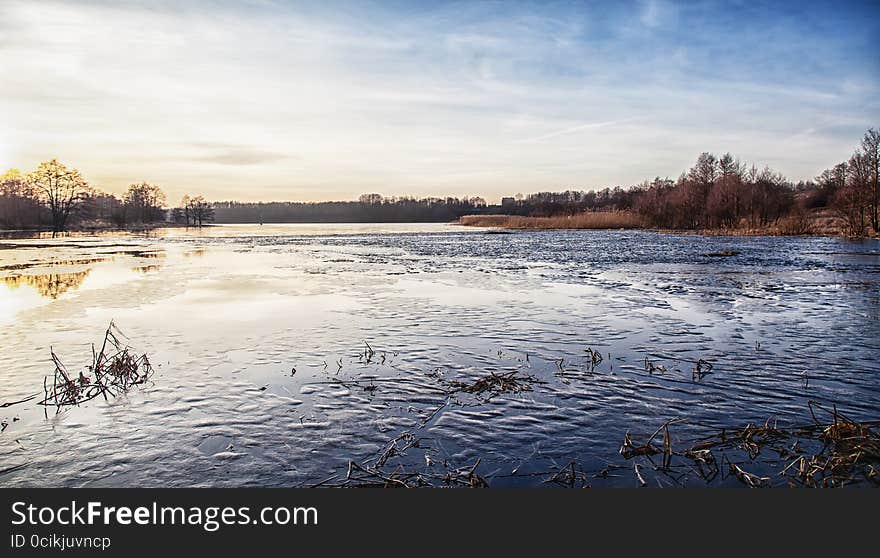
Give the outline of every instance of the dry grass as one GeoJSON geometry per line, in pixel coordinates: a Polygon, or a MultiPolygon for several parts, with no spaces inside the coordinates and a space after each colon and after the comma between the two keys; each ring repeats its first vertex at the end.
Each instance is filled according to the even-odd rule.
{"type": "Polygon", "coordinates": [[[774,222],[764,226],[747,226],[744,222],[740,227],[730,228],[714,228],[695,231],[662,229],[660,232],[693,234],[700,234],[710,236],[846,236],[845,230],[839,218],[835,216],[831,210],[822,209],[805,212],[795,212],[774,222]]]}
{"type": "Polygon", "coordinates": [[[659,229],[644,226],[638,215],[632,212],[606,211],[585,212],[569,216],[539,217],[530,217],[498,214],[462,216],[459,220],[459,225],[468,226],[523,230],[586,229],[648,229],[663,233],[682,234],[697,234],[712,236],[847,236],[839,218],[828,209],[805,212],[796,212],[773,223],[763,226],[751,227],[744,225],[732,228],[714,228],[697,230],[659,229]]]}
{"type": "MultiPolygon", "coordinates": [[[[687,420],[679,419],[668,421],[659,427],[644,443],[634,442],[627,431],[619,452],[626,459],[642,458],[644,465],[664,474],[674,474],[682,469],[680,459],[685,458],[687,468],[709,483],[717,477],[733,476],[748,487],[772,486],[782,480],[793,486],[818,487],[837,487],[864,483],[880,485],[880,421],[857,422],[846,417],[835,408],[827,409],[812,401],[809,405],[813,423],[784,427],[768,420],[764,425],[748,424],[744,427],[723,428],[681,450],[673,449],[669,426],[687,420]],[[771,477],[763,477],[746,470],[753,464],[758,463],[761,455],[766,463],[776,461],[783,465],[775,483],[771,477]],[[662,431],[663,435],[662,447],[653,443],[662,431]],[[659,466],[652,457],[660,454],[664,457],[659,466]],[[821,419],[816,413],[825,414],[821,419]]],[[[638,478],[640,484],[644,485],[644,479],[638,478]]]]}
{"type": "Polygon", "coordinates": [[[805,212],[795,212],[788,216],[779,220],[776,227],[779,235],[790,236],[802,236],[815,234],[816,226],[812,217],[805,212]]]}
{"type": "Polygon", "coordinates": [[[539,383],[536,377],[520,374],[518,370],[514,370],[506,373],[498,373],[490,372],[488,375],[471,382],[462,382],[458,381],[452,382],[452,389],[450,393],[462,392],[481,395],[488,393],[492,394],[511,393],[518,393],[532,390],[532,383],[539,383]]]}
{"type": "Polygon", "coordinates": [[[46,406],[56,406],[56,412],[67,406],[75,406],[100,396],[109,399],[127,391],[132,387],[147,382],[153,370],[150,362],[146,354],[138,356],[119,339],[124,336],[112,321],[105,333],[104,340],[100,350],[96,352],[93,345],[93,359],[87,370],[74,374],[69,371],[54,352],[50,350],[51,356],[55,366],[55,372],[50,386],[48,376],[44,381],[44,397],[40,404],[46,406]]]}
{"type": "Polygon", "coordinates": [[[498,227],[510,229],[535,230],[568,229],[632,229],[641,228],[641,224],[637,215],[629,212],[585,212],[569,216],[539,217],[529,217],[509,215],[472,215],[464,216],[459,219],[459,224],[466,226],[487,227],[498,227]]]}

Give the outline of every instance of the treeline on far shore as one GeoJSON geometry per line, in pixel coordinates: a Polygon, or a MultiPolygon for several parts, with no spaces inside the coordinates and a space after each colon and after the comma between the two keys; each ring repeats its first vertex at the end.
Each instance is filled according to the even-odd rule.
{"type": "Polygon", "coordinates": [[[537,193],[511,202],[490,215],[467,217],[461,220],[462,224],[481,226],[508,226],[512,228],[648,228],[677,230],[728,231],[733,234],[744,233],[789,234],[836,233],[854,237],[880,235],[880,132],[868,128],[857,148],[849,159],[823,171],[815,179],[793,183],[776,171],[745,164],[728,153],[718,156],[708,153],[700,153],[695,164],[676,179],[658,178],[632,187],[608,189],[597,192],[570,191],[537,193]]]}
{"type": "Polygon", "coordinates": [[[195,227],[210,223],[405,222],[452,222],[467,216],[464,224],[546,228],[646,228],[786,234],[836,233],[856,237],[880,234],[880,131],[868,129],[852,156],[808,181],[793,183],[776,171],[743,163],[729,153],[718,156],[706,152],[699,155],[694,165],[675,180],[659,177],[635,186],[586,191],[543,192],[502,198],[500,205],[490,205],[481,197],[412,198],[365,194],[355,201],[307,202],[210,202],[201,196],[185,196],[176,207],[167,208],[165,195],[159,187],[145,182],[130,185],[122,198],[90,188],[79,172],[51,159],[26,175],[12,169],[0,178],[0,228],[12,229],[45,227],[57,231],[86,226],[122,227],[142,224],[173,223],[195,227]]]}
{"type": "Polygon", "coordinates": [[[450,197],[442,198],[384,197],[379,194],[364,194],[356,201],[298,202],[259,202],[255,203],[227,201],[213,203],[217,223],[303,223],[326,222],[334,223],[355,222],[451,222],[464,215],[485,212],[489,207],[484,199],[479,197],[464,198],[450,197]]]}
{"type": "Polygon", "coordinates": [[[173,223],[184,225],[200,226],[213,220],[213,206],[201,196],[184,195],[178,207],[166,208],[166,194],[156,185],[144,182],[129,185],[121,197],[94,188],[84,178],[79,170],[65,165],[56,159],[39,163],[34,171],[25,174],[14,168],[0,175],[0,229],[47,229],[57,232],[81,228],[121,228],[173,223]]]}
{"type": "Polygon", "coordinates": [[[878,171],[880,164],[880,133],[870,128],[850,159],[822,172],[812,180],[793,183],[771,169],[746,164],[728,153],[718,156],[708,153],[700,153],[695,164],[675,180],[659,177],[635,186],[608,188],[597,191],[572,190],[505,197],[499,205],[490,205],[482,198],[390,198],[375,194],[363,194],[357,201],[305,203],[295,202],[250,203],[230,201],[214,203],[217,223],[246,223],[460,221],[464,224],[521,228],[645,228],[785,234],[837,233],[852,236],[876,235],[880,230],[878,171]]]}

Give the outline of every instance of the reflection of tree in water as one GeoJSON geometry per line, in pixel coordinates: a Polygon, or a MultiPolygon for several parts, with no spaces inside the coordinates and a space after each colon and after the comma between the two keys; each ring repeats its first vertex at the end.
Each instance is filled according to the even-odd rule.
{"type": "Polygon", "coordinates": [[[165,258],[166,254],[161,251],[139,251],[137,252],[133,252],[131,255],[135,257],[142,258],[150,258],[148,259],[157,258],[165,258]]]}
{"type": "Polygon", "coordinates": [[[199,257],[204,256],[207,251],[206,248],[199,247],[194,249],[189,250],[183,253],[183,256],[188,258],[191,257],[199,257]]]}
{"type": "Polygon", "coordinates": [[[145,274],[148,273],[159,270],[161,267],[161,265],[150,265],[146,266],[133,267],[132,270],[135,271],[140,272],[145,274]]]}
{"type": "Polygon", "coordinates": [[[91,270],[87,270],[79,272],[46,274],[38,275],[22,275],[3,277],[2,280],[8,285],[14,288],[18,288],[22,285],[27,285],[36,289],[42,296],[56,299],[68,290],[78,288],[88,275],[91,270]]]}
{"type": "Polygon", "coordinates": [[[166,258],[166,252],[159,250],[120,250],[118,251],[111,252],[111,254],[118,255],[129,256],[137,258],[144,258],[148,259],[159,258],[166,258]]]}

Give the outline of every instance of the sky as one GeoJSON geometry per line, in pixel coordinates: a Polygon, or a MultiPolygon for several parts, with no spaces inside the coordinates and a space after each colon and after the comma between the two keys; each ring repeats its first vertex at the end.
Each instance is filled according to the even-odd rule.
{"type": "Polygon", "coordinates": [[[0,169],[32,170],[40,161],[55,158],[78,168],[94,187],[121,194],[129,183],[148,181],[163,187],[172,203],[188,192],[212,199],[317,201],[355,198],[361,194],[482,196],[492,201],[513,193],[629,185],[658,176],[675,178],[704,151],[732,153],[745,161],[772,167],[795,181],[812,177],[850,155],[867,127],[880,125],[880,7],[871,2],[679,2],[652,0],[625,2],[322,2],[86,1],[0,0],[0,169]]]}

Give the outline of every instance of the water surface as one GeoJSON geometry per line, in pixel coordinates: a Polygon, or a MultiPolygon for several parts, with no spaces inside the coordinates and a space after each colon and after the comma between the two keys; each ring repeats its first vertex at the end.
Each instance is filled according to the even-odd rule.
{"type": "MultiPolygon", "coordinates": [[[[0,404],[41,391],[44,375],[51,374],[50,347],[73,369],[85,364],[111,318],[157,366],[152,383],[110,402],[94,401],[54,414],[31,402],[0,408],[0,486],[308,486],[345,475],[349,461],[374,462],[396,437],[409,433],[422,442],[387,464],[435,473],[473,466],[493,486],[538,486],[573,461],[594,486],[636,486],[630,464],[617,453],[626,432],[645,437],[670,418],[688,419],[675,427],[676,440],[696,436],[706,429],[768,420],[802,422],[810,400],[837,405],[855,419],[880,419],[880,242],[824,238],[728,238],[627,231],[548,231],[495,234],[449,225],[247,225],[47,238],[0,239],[0,404]],[[528,391],[487,395],[448,392],[451,385],[514,370],[533,381],[528,391]],[[693,363],[701,359],[712,364],[711,374],[695,378],[693,363]],[[587,348],[603,356],[595,366],[587,348]],[[646,368],[646,358],[666,370],[646,368]]],[[[646,468],[646,481],[661,485],[702,485],[705,481],[690,475],[678,479],[646,468]]],[[[730,476],[713,484],[739,484],[730,476]]],[[[757,472],[774,475],[773,464],[757,472]]]]}

